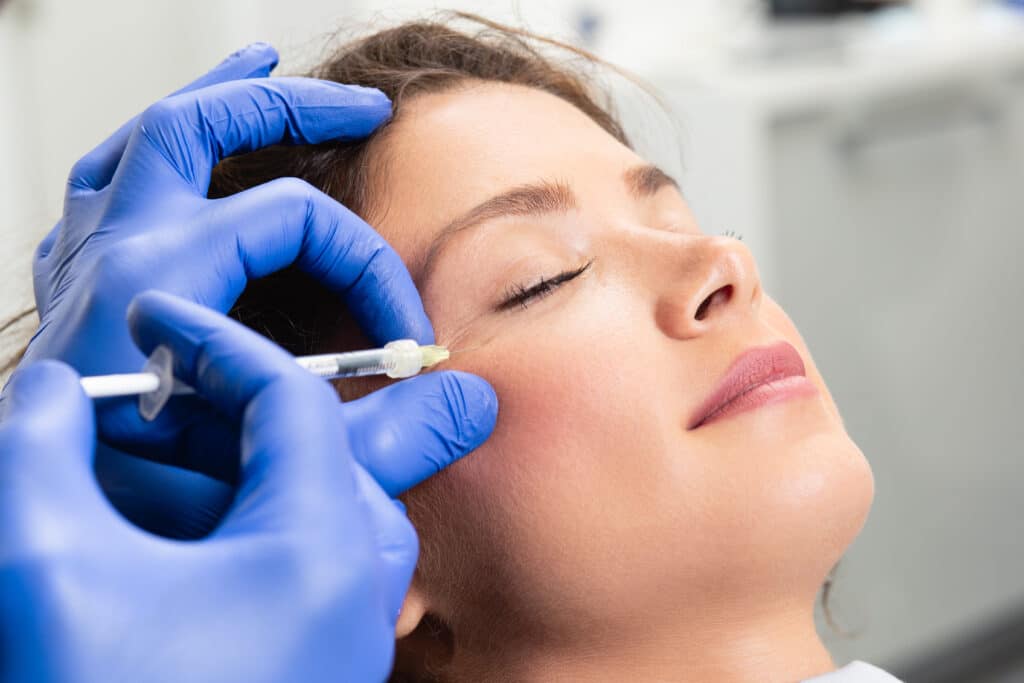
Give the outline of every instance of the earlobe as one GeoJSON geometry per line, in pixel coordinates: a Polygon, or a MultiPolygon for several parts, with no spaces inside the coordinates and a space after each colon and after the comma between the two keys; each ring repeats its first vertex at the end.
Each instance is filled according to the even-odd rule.
{"type": "Polygon", "coordinates": [[[425,595],[415,579],[406,595],[397,620],[395,635],[396,639],[404,638],[413,632],[423,619],[428,610],[428,603],[425,595]]]}

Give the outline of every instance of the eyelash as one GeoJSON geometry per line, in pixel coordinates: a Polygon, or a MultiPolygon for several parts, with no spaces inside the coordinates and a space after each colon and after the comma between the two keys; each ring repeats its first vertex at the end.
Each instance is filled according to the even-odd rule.
{"type": "MultiPolygon", "coordinates": [[[[539,300],[552,293],[558,286],[574,279],[587,270],[592,265],[593,259],[577,269],[563,272],[551,278],[543,278],[535,284],[529,287],[521,284],[517,284],[510,287],[505,299],[498,307],[499,312],[515,307],[526,308],[535,300],[539,300]]],[[[732,230],[726,230],[721,235],[742,241],[743,235],[732,230]]]]}
{"type": "Polygon", "coordinates": [[[578,277],[592,265],[592,259],[580,268],[563,272],[551,278],[543,278],[534,285],[527,287],[521,284],[517,284],[510,287],[505,300],[499,305],[498,310],[502,311],[517,307],[524,309],[528,307],[533,301],[538,300],[552,293],[559,286],[578,277]]]}

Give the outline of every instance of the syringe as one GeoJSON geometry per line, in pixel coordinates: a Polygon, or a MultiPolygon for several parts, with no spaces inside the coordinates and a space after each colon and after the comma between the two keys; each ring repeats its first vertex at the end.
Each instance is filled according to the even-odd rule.
{"type": "MultiPolygon", "coordinates": [[[[296,362],[310,372],[327,380],[362,376],[383,375],[397,379],[414,376],[422,370],[448,359],[450,351],[442,346],[417,344],[413,339],[392,341],[381,348],[340,353],[295,357],[296,362]]],[[[139,409],[143,419],[152,420],[158,415],[172,395],[194,394],[195,390],[173,377],[173,357],[168,347],[160,346],[153,351],[141,372],[135,373],[81,377],[81,385],[86,394],[93,398],[139,395],[139,409]]]]}

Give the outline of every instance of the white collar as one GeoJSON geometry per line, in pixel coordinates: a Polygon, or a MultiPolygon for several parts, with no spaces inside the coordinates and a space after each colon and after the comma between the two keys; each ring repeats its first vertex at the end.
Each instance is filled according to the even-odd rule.
{"type": "Polygon", "coordinates": [[[861,661],[854,661],[835,671],[805,681],[802,683],[901,683],[897,678],[876,667],[861,661]]]}

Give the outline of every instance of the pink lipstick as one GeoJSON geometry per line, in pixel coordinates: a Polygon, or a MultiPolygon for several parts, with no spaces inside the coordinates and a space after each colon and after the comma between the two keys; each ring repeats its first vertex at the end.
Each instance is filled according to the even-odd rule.
{"type": "Polygon", "coordinates": [[[783,341],[767,346],[757,347],[747,350],[736,359],[713,391],[694,413],[686,428],[691,430],[728,417],[790,399],[815,395],[818,389],[806,376],[805,366],[799,352],[789,343],[783,341]]]}

